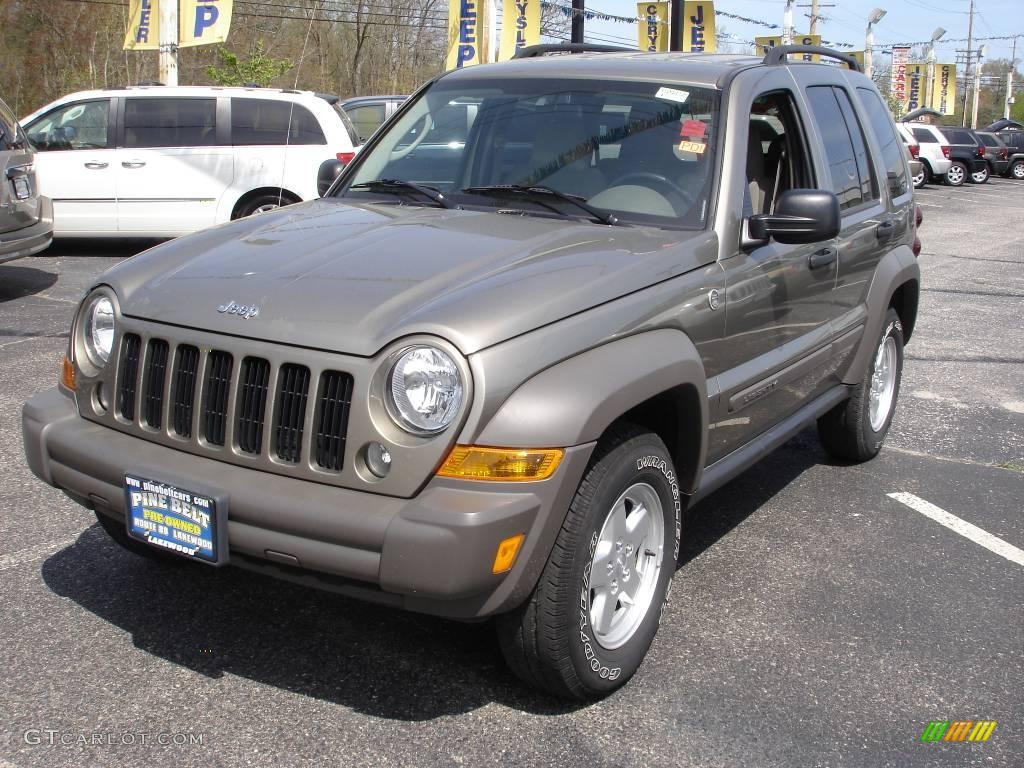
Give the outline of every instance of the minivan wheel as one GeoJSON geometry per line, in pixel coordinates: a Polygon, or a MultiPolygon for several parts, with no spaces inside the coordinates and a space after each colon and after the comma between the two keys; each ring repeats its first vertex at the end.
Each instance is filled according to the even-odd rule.
{"type": "Polygon", "coordinates": [[[958,161],[954,161],[946,173],[945,180],[948,185],[955,186],[959,186],[963,184],[967,176],[967,168],[965,164],[958,161]]]}
{"type": "Polygon", "coordinates": [[[858,462],[873,458],[880,451],[894,415],[899,392],[902,372],[904,339],[902,326],[898,314],[891,307],[887,313],[882,334],[865,377],[853,390],[849,399],[838,405],[818,420],[819,437],[827,451],[838,458],[858,462]]]}
{"type": "Polygon", "coordinates": [[[269,212],[278,208],[298,202],[298,201],[288,194],[267,193],[254,196],[238,207],[235,212],[233,219],[243,218],[251,215],[269,212]]]}
{"type": "Polygon", "coordinates": [[[681,516],[680,493],[672,459],[660,438],[633,425],[617,428],[601,440],[574,497],[546,565],[531,596],[517,609],[496,619],[500,647],[510,668],[528,684],[561,697],[584,700],[605,696],[625,684],[639,668],[656,634],[678,557],[681,516]]]}
{"type": "Polygon", "coordinates": [[[1020,159],[1015,161],[1010,167],[1008,175],[1015,179],[1024,180],[1024,159],[1020,159]]]}
{"type": "Polygon", "coordinates": [[[987,163],[982,170],[971,173],[969,179],[970,183],[980,184],[987,183],[990,173],[987,163]]]}

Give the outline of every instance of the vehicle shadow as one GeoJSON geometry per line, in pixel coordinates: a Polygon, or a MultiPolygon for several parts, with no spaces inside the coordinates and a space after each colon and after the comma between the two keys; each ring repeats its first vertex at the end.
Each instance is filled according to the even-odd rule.
{"type": "Polygon", "coordinates": [[[37,256],[43,257],[90,256],[116,257],[127,258],[133,256],[165,241],[165,239],[139,238],[66,238],[62,237],[54,239],[50,247],[37,256]]]}
{"type": "Polygon", "coordinates": [[[27,266],[20,264],[6,264],[0,265],[0,303],[15,300],[43,292],[53,286],[58,281],[58,275],[54,272],[27,266]]]}
{"type": "MultiPolygon", "coordinates": [[[[196,564],[164,564],[147,561],[121,549],[96,524],[84,531],[75,543],[48,558],[41,569],[47,587],[130,634],[136,648],[214,679],[229,674],[340,705],[379,718],[420,721],[467,712],[495,702],[526,713],[551,716],[572,712],[584,705],[559,701],[530,691],[506,669],[490,623],[465,624],[399,611],[293,585],[236,568],[215,569],[196,564]]],[[[800,437],[697,507],[686,524],[682,568],[757,509],[794,478],[823,457],[807,438],[800,437]]]]}

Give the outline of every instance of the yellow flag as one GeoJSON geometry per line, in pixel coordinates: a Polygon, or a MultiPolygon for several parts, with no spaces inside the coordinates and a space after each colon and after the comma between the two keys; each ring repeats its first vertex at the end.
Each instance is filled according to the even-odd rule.
{"type": "Polygon", "coordinates": [[[228,36],[231,21],[233,0],[180,0],[179,9],[179,47],[187,47],[225,42],[228,36]]]}
{"type": "Polygon", "coordinates": [[[499,60],[510,60],[517,50],[540,43],[541,5],[541,0],[504,0],[502,31],[499,49],[499,60]]]}
{"type": "Polygon", "coordinates": [[[124,50],[157,50],[159,46],[159,17],[158,0],[130,0],[129,11],[129,23],[123,46],[124,50]]]}
{"type": "MultiPolygon", "coordinates": [[[[759,36],[755,38],[755,44],[757,51],[757,55],[765,56],[771,48],[782,45],[782,40],[781,36],[759,36]]],[[[793,40],[793,45],[811,45],[818,46],[821,42],[821,35],[795,34],[793,40]]],[[[812,54],[804,54],[799,57],[791,60],[798,60],[819,62],[820,56],[812,54]]]]}
{"type": "Polygon", "coordinates": [[[906,111],[908,112],[923,107],[924,103],[927,73],[927,64],[923,63],[912,63],[907,65],[906,111]]]}
{"type": "Polygon", "coordinates": [[[640,20],[638,24],[638,46],[640,50],[652,52],[664,52],[668,50],[668,44],[669,2],[638,2],[637,7],[637,15],[640,20]]]}
{"type": "Polygon", "coordinates": [[[449,30],[449,47],[447,57],[447,65],[449,69],[459,68],[488,62],[487,47],[488,36],[485,12],[486,6],[482,0],[449,0],[448,24],[449,30]]]}
{"type": "Polygon", "coordinates": [[[846,51],[846,54],[853,57],[857,62],[862,72],[864,70],[865,64],[864,51],[846,51]]]}
{"type": "Polygon", "coordinates": [[[771,48],[781,45],[781,36],[758,36],[754,38],[757,56],[765,56],[769,52],[771,48]]]}
{"type": "Polygon", "coordinates": [[[945,116],[955,114],[956,92],[956,64],[934,64],[935,69],[932,90],[931,107],[945,116]]]}
{"type": "Polygon", "coordinates": [[[686,52],[703,52],[712,53],[716,51],[714,3],[709,0],[688,1],[684,2],[682,50],[686,52]]]}

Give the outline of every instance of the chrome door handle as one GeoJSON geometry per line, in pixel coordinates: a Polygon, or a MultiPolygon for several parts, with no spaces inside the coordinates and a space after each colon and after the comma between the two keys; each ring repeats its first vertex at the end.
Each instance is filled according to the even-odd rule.
{"type": "Polygon", "coordinates": [[[85,162],[84,166],[89,169],[104,169],[108,167],[108,162],[85,162]]]}
{"type": "Polygon", "coordinates": [[[128,169],[132,169],[144,167],[146,163],[142,161],[125,161],[121,163],[122,167],[128,169]]]}

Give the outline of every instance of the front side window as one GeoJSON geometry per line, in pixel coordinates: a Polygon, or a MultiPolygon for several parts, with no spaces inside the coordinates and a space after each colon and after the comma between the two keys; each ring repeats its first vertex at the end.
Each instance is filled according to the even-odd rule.
{"type": "Polygon", "coordinates": [[[109,99],[100,99],[91,101],[77,102],[57,108],[39,117],[26,127],[27,138],[37,151],[52,151],[90,149],[103,149],[108,147],[109,99]]]}
{"type": "Polygon", "coordinates": [[[382,104],[367,104],[353,107],[346,110],[355,126],[360,143],[365,142],[380,126],[384,122],[386,115],[386,106],[382,104]]]}
{"type": "Polygon", "coordinates": [[[127,98],[124,104],[124,147],[133,148],[190,147],[213,146],[216,142],[215,128],[216,98],[127,98]]]}
{"type": "Polygon", "coordinates": [[[866,88],[857,88],[858,98],[867,114],[870,127],[881,146],[882,159],[886,169],[886,179],[890,194],[894,198],[906,193],[910,190],[907,168],[901,144],[897,139],[896,130],[888,110],[874,91],[866,88]]]}
{"type": "Polygon", "coordinates": [[[814,86],[806,89],[812,112],[824,142],[824,154],[829,166],[833,192],[839,197],[840,208],[844,210],[855,208],[874,198],[873,189],[874,184],[863,136],[845,91],[831,86],[814,86]],[[844,115],[844,109],[849,115],[849,122],[844,115]]]}
{"type": "Polygon", "coordinates": [[[294,102],[264,99],[232,98],[232,144],[236,146],[255,145],[303,145],[326,144],[326,140],[317,120],[307,108],[294,102]]]}
{"type": "MultiPolygon", "coordinates": [[[[454,79],[432,86],[386,131],[372,151],[362,156],[354,177],[338,194],[385,203],[383,190],[368,188],[381,180],[412,182],[439,190],[455,203],[467,207],[511,209],[534,215],[581,216],[581,209],[551,193],[570,197],[626,222],[701,229],[706,225],[718,121],[719,93],[711,89],[662,83],[570,81],[548,79],[503,81],[454,79]],[[536,192],[538,187],[546,188],[547,198],[536,192]]],[[[422,194],[414,202],[430,204],[422,194]]],[[[390,202],[399,202],[390,189],[390,202]]]]}

